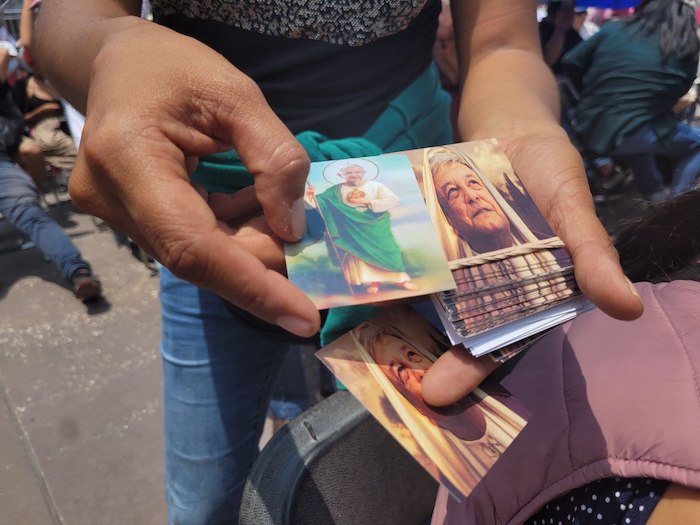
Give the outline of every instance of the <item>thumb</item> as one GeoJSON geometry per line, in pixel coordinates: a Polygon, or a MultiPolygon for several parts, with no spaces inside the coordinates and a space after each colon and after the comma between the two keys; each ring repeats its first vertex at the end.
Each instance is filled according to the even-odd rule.
{"type": "Polygon", "coordinates": [[[463,346],[456,346],[451,348],[441,356],[437,360],[427,371],[421,382],[421,390],[424,401],[428,404],[434,406],[447,406],[461,399],[471,392],[492,372],[500,365],[488,356],[478,358],[472,357],[463,346]]]}
{"type": "MultiPolygon", "coordinates": [[[[564,242],[573,260],[576,280],[583,293],[597,306],[610,316],[622,320],[630,320],[638,318],[643,310],[643,304],[635,288],[624,274],[619,262],[619,257],[607,233],[595,214],[594,207],[587,187],[575,188],[574,193],[569,193],[563,188],[550,217],[557,217],[562,220],[553,221],[556,232],[564,242]]],[[[577,187],[576,183],[569,186],[577,187]]]]}

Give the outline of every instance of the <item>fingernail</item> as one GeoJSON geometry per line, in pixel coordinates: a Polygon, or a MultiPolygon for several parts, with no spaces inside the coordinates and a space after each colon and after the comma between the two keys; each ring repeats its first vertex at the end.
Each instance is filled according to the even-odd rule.
{"type": "Polygon", "coordinates": [[[276,319],[276,324],[286,330],[296,335],[303,337],[309,337],[314,334],[314,329],[312,323],[304,319],[290,316],[283,316],[276,319]]]}
{"type": "Polygon", "coordinates": [[[624,278],[627,280],[630,290],[634,296],[635,295],[641,302],[641,298],[636,288],[630,280],[626,277],[624,278]]]}
{"type": "Polygon", "coordinates": [[[291,234],[297,239],[303,238],[306,228],[304,198],[299,198],[293,203],[291,213],[291,234]]]}

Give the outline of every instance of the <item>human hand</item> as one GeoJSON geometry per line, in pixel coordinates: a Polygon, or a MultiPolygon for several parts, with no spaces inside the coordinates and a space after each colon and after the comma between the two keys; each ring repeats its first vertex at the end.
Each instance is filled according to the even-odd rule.
{"type": "Polygon", "coordinates": [[[306,197],[310,199],[314,197],[315,191],[315,187],[311,184],[307,184],[306,187],[306,194],[305,192],[306,197]]]}
{"type": "Polygon", "coordinates": [[[272,231],[266,221],[261,207],[255,196],[255,191],[253,187],[247,187],[233,194],[219,193],[207,193],[204,188],[196,186],[196,190],[207,202],[218,222],[219,227],[242,249],[256,257],[268,268],[286,276],[285,252],[283,242],[272,231]]]}
{"type": "Polygon", "coordinates": [[[221,56],[199,42],[152,23],[139,21],[114,36],[107,37],[93,64],[84,132],[77,161],[70,179],[70,192],[75,204],[127,234],[175,274],[208,289],[266,321],[274,323],[300,336],[310,336],[318,330],[321,317],[311,301],[281,274],[266,267],[264,252],[274,245],[299,239],[305,231],[303,197],[309,162],[304,150],[269,108],[256,85],[221,56]],[[259,205],[264,217],[234,228],[224,222],[189,182],[199,156],[235,148],[255,181],[254,188],[238,198],[259,205]]]}
{"type": "Polygon", "coordinates": [[[347,198],[348,202],[352,204],[364,206],[369,206],[370,202],[370,200],[364,197],[355,197],[348,195],[347,198]]]}
{"type": "MultiPolygon", "coordinates": [[[[617,254],[607,234],[596,217],[581,159],[565,133],[558,125],[545,121],[531,122],[524,126],[508,129],[507,136],[498,139],[515,170],[555,233],[561,237],[573,259],[577,282],[586,296],[608,314],[619,319],[633,319],[642,314],[643,306],[637,293],[622,272],[617,254]]],[[[500,365],[487,356],[475,359],[462,347],[452,347],[429,368],[422,382],[422,394],[426,403],[437,406],[449,405],[468,394],[500,365]]]]}
{"type": "Polygon", "coordinates": [[[631,320],[641,316],[643,305],[636,291],[621,269],[618,256],[608,235],[597,217],[580,155],[570,141],[565,131],[555,121],[543,120],[530,122],[521,126],[513,133],[497,138],[513,167],[554,232],[562,239],[573,260],[576,280],[583,293],[598,307],[612,317],[623,320],[631,320]]]}

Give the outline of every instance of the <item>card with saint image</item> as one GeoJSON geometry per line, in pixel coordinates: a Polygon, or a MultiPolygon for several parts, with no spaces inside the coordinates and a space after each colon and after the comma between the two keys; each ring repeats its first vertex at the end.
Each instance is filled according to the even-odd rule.
{"type": "Polygon", "coordinates": [[[409,160],[403,155],[388,155],[354,159],[312,163],[306,188],[307,233],[298,243],[284,245],[289,279],[310,297],[319,309],[332,307],[383,301],[428,294],[454,288],[455,284],[440,245],[409,160]]]}
{"type": "Polygon", "coordinates": [[[334,374],[405,449],[437,480],[445,485],[457,499],[466,497],[504,452],[524,427],[529,415],[522,405],[498,384],[488,380],[471,394],[447,407],[431,407],[422,400],[421,382],[426,370],[451,346],[446,336],[410,307],[404,306],[383,309],[374,317],[319,351],[317,355],[334,374]]]}

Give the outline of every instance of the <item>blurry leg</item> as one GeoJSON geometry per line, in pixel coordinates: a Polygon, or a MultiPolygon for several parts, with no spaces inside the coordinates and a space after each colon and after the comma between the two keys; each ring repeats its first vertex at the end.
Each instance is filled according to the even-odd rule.
{"type": "Polygon", "coordinates": [[[663,177],[656,165],[654,155],[650,153],[639,153],[639,154],[627,156],[620,155],[616,156],[623,161],[631,170],[634,176],[635,182],[640,192],[646,200],[653,203],[665,200],[668,196],[668,192],[665,188],[663,182],[663,177]]]}
{"type": "Polygon", "coordinates": [[[58,266],[66,280],[70,280],[73,273],[79,270],[90,270],[90,266],[81,256],[77,248],[59,225],[46,212],[41,206],[37,189],[30,179],[18,166],[8,161],[0,161],[0,210],[14,226],[27,235],[48,258],[58,266]]]}
{"type": "Polygon", "coordinates": [[[161,348],[163,360],[165,467],[166,497],[170,524],[196,525],[237,524],[244,483],[258,451],[258,445],[277,372],[285,355],[286,345],[263,331],[248,325],[232,315],[219,297],[175,277],[165,267],[161,272],[161,293],[163,329],[161,348]]]}
{"type": "Polygon", "coordinates": [[[73,168],[77,154],[77,149],[72,138],[61,129],[59,120],[55,118],[50,118],[44,120],[34,128],[32,135],[35,141],[39,146],[43,154],[46,161],[53,166],[69,171],[73,168]]]}
{"type": "Polygon", "coordinates": [[[303,345],[295,345],[287,351],[278,380],[273,392],[269,408],[274,419],[273,423],[276,430],[287,421],[296,417],[309,407],[310,403],[309,396],[309,387],[302,355],[303,345]]]}
{"type": "Polygon", "coordinates": [[[677,159],[671,186],[672,193],[677,194],[693,189],[699,180],[700,170],[700,128],[695,127],[683,124],[679,124],[670,145],[666,149],[666,154],[677,159]]]}
{"type": "Polygon", "coordinates": [[[644,197],[651,202],[657,202],[665,199],[667,194],[663,181],[663,177],[656,164],[654,156],[659,143],[658,137],[651,126],[645,125],[625,138],[622,143],[611,153],[612,157],[621,159],[634,174],[636,184],[644,197]]]}

